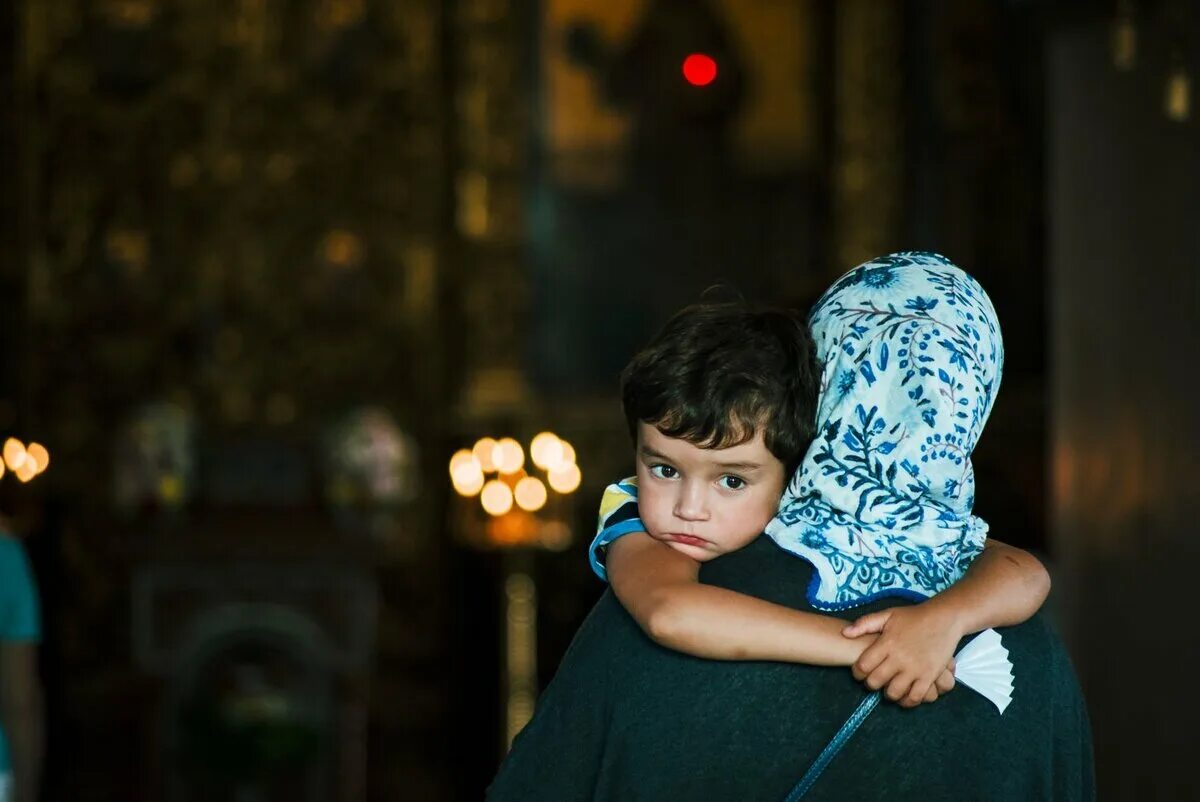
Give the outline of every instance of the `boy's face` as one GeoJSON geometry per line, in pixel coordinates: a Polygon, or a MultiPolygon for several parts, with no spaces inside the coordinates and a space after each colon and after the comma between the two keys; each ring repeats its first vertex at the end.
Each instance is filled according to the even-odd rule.
{"type": "Polygon", "coordinates": [[[683,440],[666,436],[652,425],[638,423],[637,451],[638,500],[640,517],[652,537],[698,561],[705,561],[741,548],[756,538],[775,514],[786,482],[784,465],[765,447],[761,431],[744,444],[722,449],[703,449],[683,440]]]}

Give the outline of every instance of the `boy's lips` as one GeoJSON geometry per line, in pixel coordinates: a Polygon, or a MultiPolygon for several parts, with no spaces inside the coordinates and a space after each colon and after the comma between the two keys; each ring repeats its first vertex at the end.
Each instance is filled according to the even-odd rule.
{"type": "Polygon", "coordinates": [[[677,533],[669,533],[666,538],[688,545],[702,547],[709,543],[705,539],[692,535],[677,533]]]}

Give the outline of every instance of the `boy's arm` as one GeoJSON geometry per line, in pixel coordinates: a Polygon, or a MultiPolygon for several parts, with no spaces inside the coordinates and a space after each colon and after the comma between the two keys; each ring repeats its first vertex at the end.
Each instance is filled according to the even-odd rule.
{"type": "Polygon", "coordinates": [[[844,623],[841,619],[800,611],[721,588],[702,584],[698,580],[699,563],[642,532],[632,532],[609,544],[607,552],[607,569],[612,588],[619,601],[651,638],[663,646],[704,658],[728,660],[768,660],[825,665],[852,665],[871,640],[843,637],[844,623]]]}
{"type": "Polygon", "coordinates": [[[864,616],[843,631],[852,638],[871,632],[880,633],[879,639],[865,650],[854,665],[853,675],[872,689],[887,687],[886,696],[906,706],[913,706],[923,699],[930,684],[951,657],[961,637],[992,627],[1008,626],[1025,621],[1041,607],[1050,590],[1050,578],[1042,563],[1026,551],[989,539],[982,554],[977,557],[961,580],[931,599],[913,606],[891,608],[864,616]]]}

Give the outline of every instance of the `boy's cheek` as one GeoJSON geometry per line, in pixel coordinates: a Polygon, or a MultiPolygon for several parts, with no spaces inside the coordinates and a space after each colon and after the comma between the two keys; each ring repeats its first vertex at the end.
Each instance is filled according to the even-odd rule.
{"type": "Polygon", "coordinates": [[[639,515],[648,532],[653,533],[663,531],[663,501],[656,493],[642,491],[639,497],[639,515]]]}
{"type": "Polygon", "coordinates": [[[648,513],[641,510],[641,516],[642,522],[648,534],[656,540],[661,540],[660,534],[667,531],[659,516],[652,512],[648,513]]]}

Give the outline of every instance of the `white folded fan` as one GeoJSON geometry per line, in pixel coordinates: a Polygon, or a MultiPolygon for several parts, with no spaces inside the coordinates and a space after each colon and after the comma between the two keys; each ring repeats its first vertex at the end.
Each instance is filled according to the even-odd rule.
{"type": "Polygon", "coordinates": [[[1011,701],[1013,688],[1013,668],[1007,648],[1002,644],[1001,636],[993,628],[982,632],[956,654],[955,679],[990,700],[1002,715],[1011,701]]]}

